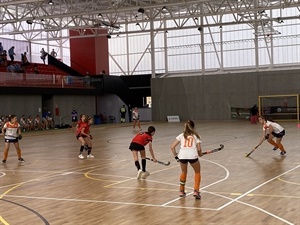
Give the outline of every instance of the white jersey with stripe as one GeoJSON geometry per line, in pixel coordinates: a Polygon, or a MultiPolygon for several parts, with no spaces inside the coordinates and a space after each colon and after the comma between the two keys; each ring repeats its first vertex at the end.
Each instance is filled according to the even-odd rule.
{"type": "Polygon", "coordinates": [[[7,122],[5,123],[3,128],[5,129],[5,139],[16,139],[18,135],[18,130],[20,126],[21,125],[17,122],[16,122],[13,124],[9,122],[7,122]]]}
{"type": "Polygon", "coordinates": [[[194,135],[188,136],[187,139],[185,139],[183,133],[182,133],[175,138],[179,141],[180,141],[181,144],[180,149],[178,154],[178,158],[181,159],[194,159],[198,158],[197,144],[202,142],[201,141],[201,140],[194,135]]]}
{"type": "Polygon", "coordinates": [[[263,125],[263,130],[265,130],[269,129],[270,126],[272,126],[273,130],[273,132],[277,133],[277,134],[283,131],[284,129],[283,127],[278,124],[274,122],[268,121],[265,122],[267,123],[263,125]]]}

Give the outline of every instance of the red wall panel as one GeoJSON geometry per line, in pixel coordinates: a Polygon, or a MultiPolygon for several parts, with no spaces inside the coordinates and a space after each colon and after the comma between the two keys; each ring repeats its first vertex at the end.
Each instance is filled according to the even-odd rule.
{"type": "MultiPolygon", "coordinates": [[[[70,47],[71,63],[71,67],[79,72],[85,76],[87,72],[92,75],[100,74],[102,70],[105,70],[107,74],[109,71],[108,39],[105,35],[103,36],[74,38],[70,38],[70,47]]],[[[70,31],[70,37],[78,35],[78,31],[70,31]]],[[[107,34],[107,30],[98,30],[97,32],[100,34],[107,34]]],[[[84,35],[89,35],[93,34],[92,31],[87,29],[84,35]]]]}

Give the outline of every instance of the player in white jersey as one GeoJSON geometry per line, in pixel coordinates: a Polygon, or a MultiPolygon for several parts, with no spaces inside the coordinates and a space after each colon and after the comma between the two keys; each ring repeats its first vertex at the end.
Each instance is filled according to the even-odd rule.
{"type": "Polygon", "coordinates": [[[282,144],[281,143],[282,139],[285,134],[285,130],[282,126],[277,123],[270,121],[269,121],[263,116],[259,116],[258,120],[263,126],[263,134],[261,139],[259,143],[256,147],[260,146],[263,142],[265,140],[267,140],[270,144],[274,146],[273,150],[277,150],[278,148],[281,150],[280,155],[282,155],[282,156],[286,154],[286,152],[282,144]],[[273,141],[273,138],[276,137],[276,142],[273,141]]]}
{"type": "Polygon", "coordinates": [[[21,149],[20,149],[18,140],[22,138],[21,133],[20,125],[17,121],[17,116],[15,115],[10,115],[9,117],[9,121],[5,123],[2,129],[2,133],[5,137],[5,144],[3,158],[2,163],[6,163],[8,156],[9,149],[10,145],[10,143],[13,143],[16,149],[19,162],[24,162],[24,160],[21,156],[21,149]]]}
{"type": "Polygon", "coordinates": [[[202,157],[202,153],[200,136],[194,129],[194,121],[188,120],[185,124],[183,133],[179,134],[174,142],[171,147],[171,150],[175,158],[180,163],[181,169],[180,180],[180,184],[179,197],[185,197],[186,195],[185,190],[185,186],[187,174],[187,166],[189,162],[195,172],[194,179],[194,192],[193,196],[197,199],[202,199],[199,191],[201,178],[200,167],[200,163],[198,159],[198,156],[202,157]],[[180,149],[177,155],[176,151],[176,147],[180,142],[180,149]]]}

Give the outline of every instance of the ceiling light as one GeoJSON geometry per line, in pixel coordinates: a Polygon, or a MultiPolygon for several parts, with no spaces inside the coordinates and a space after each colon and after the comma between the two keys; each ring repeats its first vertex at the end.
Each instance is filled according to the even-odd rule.
{"type": "Polygon", "coordinates": [[[52,0],[49,0],[48,3],[49,5],[53,5],[54,4],[52,0]]]}

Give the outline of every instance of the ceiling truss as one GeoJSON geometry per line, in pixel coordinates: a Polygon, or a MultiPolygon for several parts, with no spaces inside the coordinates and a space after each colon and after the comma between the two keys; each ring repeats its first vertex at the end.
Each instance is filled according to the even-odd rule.
{"type": "Polygon", "coordinates": [[[295,19],[300,20],[300,1],[298,0],[195,0],[114,0],[53,0],[54,4],[49,5],[47,0],[5,0],[0,2],[0,29],[3,29],[2,35],[10,34],[21,34],[26,40],[42,40],[40,33],[47,32],[48,34],[46,39],[61,39],[65,38],[60,31],[65,30],[73,30],[78,31],[77,37],[83,36],[86,29],[92,30],[92,35],[99,35],[98,29],[107,30],[107,34],[143,33],[147,32],[194,28],[203,29],[206,27],[223,26],[241,24],[247,24],[255,30],[257,36],[265,33],[278,34],[272,27],[272,23],[281,23],[287,20],[295,19]],[[296,13],[292,15],[273,18],[267,11],[274,9],[283,10],[287,8],[297,8],[296,13]],[[139,26],[140,30],[130,31],[125,28],[130,24],[134,24],[139,26]],[[172,27],[161,26],[162,21],[172,21],[172,27]],[[150,23],[158,22],[156,27],[151,29],[150,23]],[[230,20],[226,21],[225,15],[231,15],[230,20]],[[190,20],[193,23],[186,23],[190,20]]]}

